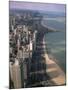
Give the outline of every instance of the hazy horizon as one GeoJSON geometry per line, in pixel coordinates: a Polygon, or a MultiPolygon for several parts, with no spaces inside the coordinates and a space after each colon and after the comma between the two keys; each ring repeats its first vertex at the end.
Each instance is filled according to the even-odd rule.
{"type": "Polygon", "coordinates": [[[37,10],[42,11],[55,12],[60,12],[65,13],[66,11],[66,5],[65,4],[61,4],[49,3],[42,3],[30,2],[16,1],[10,1],[9,4],[9,9],[14,9],[23,10],[21,9],[26,10],[37,10]]]}

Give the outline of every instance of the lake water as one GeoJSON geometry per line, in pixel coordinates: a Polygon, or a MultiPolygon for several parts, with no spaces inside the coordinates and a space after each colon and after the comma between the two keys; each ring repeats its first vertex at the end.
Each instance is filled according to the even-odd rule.
{"type": "Polygon", "coordinates": [[[66,35],[64,34],[66,33],[65,30],[66,32],[65,27],[65,18],[63,17],[61,18],[46,18],[44,19],[43,17],[42,23],[43,25],[48,27],[61,31],[59,32],[55,32],[47,33],[45,36],[45,38],[48,50],[51,55],[56,59],[56,63],[58,63],[63,71],[66,72],[65,68],[66,70],[66,56],[65,52],[66,54],[65,45],[66,47],[65,42],[66,44],[65,39],[66,35]]]}

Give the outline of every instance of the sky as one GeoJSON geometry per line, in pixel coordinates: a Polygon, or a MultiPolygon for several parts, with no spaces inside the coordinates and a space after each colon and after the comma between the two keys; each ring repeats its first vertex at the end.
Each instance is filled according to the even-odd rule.
{"type": "Polygon", "coordinates": [[[9,8],[12,9],[24,9],[37,10],[48,11],[61,12],[65,12],[66,5],[65,4],[61,4],[47,3],[34,3],[30,2],[16,1],[10,1],[9,4],[9,8]]]}

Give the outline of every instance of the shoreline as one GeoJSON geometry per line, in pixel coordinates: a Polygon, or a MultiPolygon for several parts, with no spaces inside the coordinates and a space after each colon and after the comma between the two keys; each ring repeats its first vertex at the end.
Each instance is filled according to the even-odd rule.
{"type": "MultiPolygon", "coordinates": [[[[49,18],[45,18],[44,15],[41,21],[41,25],[46,28],[47,28],[52,31],[55,32],[61,32],[61,30],[60,29],[56,29],[50,26],[46,25],[45,25],[44,21],[48,20],[49,18]]],[[[54,19],[53,17],[52,20],[54,19]]],[[[52,19],[50,19],[50,20],[51,20],[52,19]]],[[[56,20],[55,19],[55,21],[56,21],[56,20]]],[[[61,22],[60,21],[60,23],[61,23],[61,22]]],[[[63,31],[63,30],[62,29],[62,31],[63,31]]]]}
{"type": "Polygon", "coordinates": [[[66,84],[65,77],[66,79],[65,74],[56,62],[51,58],[48,57],[50,56],[46,53],[44,56],[46,61],[46,69],[47,67],[46,71],[47,73],[51,79],[51,82],[52,80],[55,84],[56,85],[63,85],[64,84],[65,85],[66,84]]]}
{"type": "Polygon", "coordinates": [[[65,74],[66,72],[64,66],[63,68],[61,63],[60,65],[60,61],[59,63],[56,58],[51,54],[48,54],[48,57],[56,63],[61,69],[65,74]]]}

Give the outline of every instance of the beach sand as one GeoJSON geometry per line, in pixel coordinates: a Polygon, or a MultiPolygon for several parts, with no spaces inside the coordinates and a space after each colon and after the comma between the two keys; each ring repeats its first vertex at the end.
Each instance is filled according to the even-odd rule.
{"type": "Polygon", "coordinates": [[[44,55],[46,62],[45,60],[47,68],[46,71],[48,75],[51,79],[49,79],[55,83],[55,85],[65,85],[65,81],[66,83],[65,78],[65,74],[59,66],[55,61],[49,58],[48,54],[46,54],[44,55]]]}

